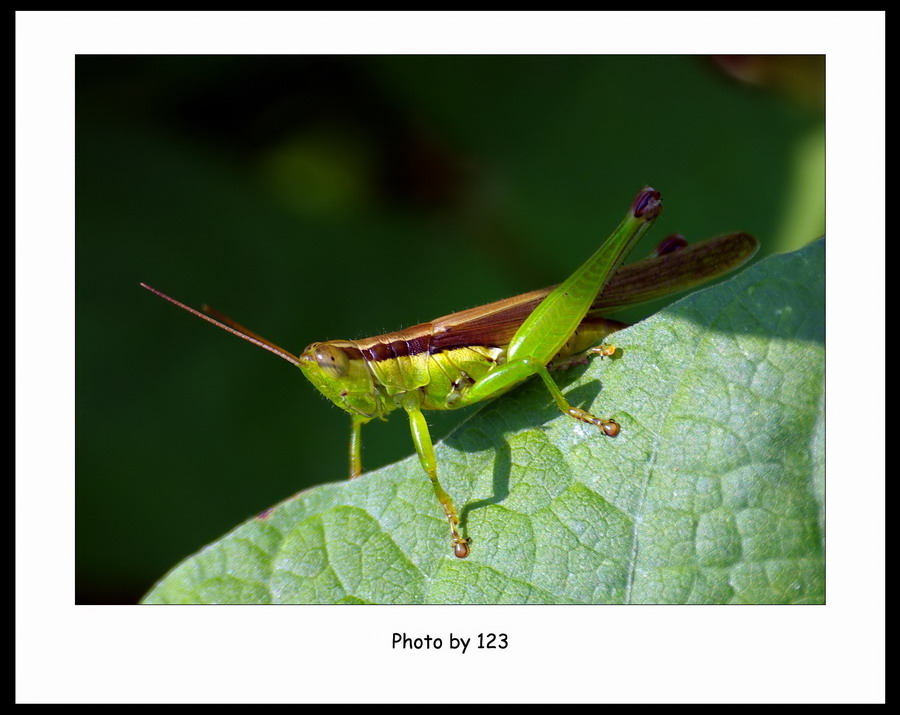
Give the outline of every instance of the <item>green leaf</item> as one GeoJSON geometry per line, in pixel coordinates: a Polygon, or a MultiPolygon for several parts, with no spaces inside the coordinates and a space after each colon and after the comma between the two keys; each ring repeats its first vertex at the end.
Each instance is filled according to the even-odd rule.
{"type": "Polygon", "coordinates": [[[621,423],[621,435],[610,440],[591,427],[561,415],[538,379],[489,404],[436,447],[442,483],[462,510],[464,531],[473,540],[471,557],[459,561],[452,554],[446,521],[415,455],[352,481],[324,485],[300,493],[242,525],[171,570],[144,599],[148,603],[820,603],[824,601],[824,398],[824,238],[795,253],[767,258],[727,282],[695,293],[614,337],[623,357],[555,374],[570,401],[621,423]]]}

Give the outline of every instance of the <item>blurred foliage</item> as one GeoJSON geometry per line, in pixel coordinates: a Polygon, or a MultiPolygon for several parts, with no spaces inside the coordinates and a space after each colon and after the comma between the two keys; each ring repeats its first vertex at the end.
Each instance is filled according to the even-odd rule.
{"type": "MultiPolygon", "coordinates": [[[[287,364],[173,308],[138,287],[143,280],[194,306],[208,303],[293,352],[319,339],[365,337],[551,283],[569,274],[612,230],[636,190],[647,183],[663,192],[665,213],[634,255],[645,256],[659,239],[675,230],[694,240],[733,230],[750,231],[762,241],[760,256],[811,241],[823,232],[822,113],[820,105],[731,79],[717,60],[682,56],[152,57],[79,56],[76,65],[77,597],[80,603],[135,602],[164,570],[238,522],[328,475],[345,478],[349,420],[326,402],[287,364]]],[[[369,469],[411,453],[406,423],[370,424],[363,434],[363,457],[369,469]]],[[[438,438],[472,412],[427,415],[438,438]]]]}

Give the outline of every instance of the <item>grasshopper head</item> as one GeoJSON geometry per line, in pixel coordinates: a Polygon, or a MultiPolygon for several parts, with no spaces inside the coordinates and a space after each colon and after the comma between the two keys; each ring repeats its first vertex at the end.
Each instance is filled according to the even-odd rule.
{"type": "Polygon", "coordinates": [[[362,358],[353,355],[359,352],[347,341],[329,341],[312,343],[300,354],[298,364],[312,384],[324,395],[339,407],[351,413],[372,417],[378,416],[380,412],[378,396],[373,384],[371,375],[362,358]]]}

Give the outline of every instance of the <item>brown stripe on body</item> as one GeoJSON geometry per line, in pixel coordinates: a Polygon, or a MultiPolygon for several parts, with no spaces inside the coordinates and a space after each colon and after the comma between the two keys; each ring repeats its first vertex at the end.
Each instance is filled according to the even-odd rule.
{"type": "Polygon", "coordinates": [[[414,356],[426,352],[432,355],[454,349],[473,346],[504,348],[524,320],[550,290],[536,291],[492,304],[475,308],[398,331],[351,342],[359,348],[363,357],[370,362],[377,362],[399,357],[414,356]]]}
{"type": "Polygon", "coordinates": [[[393,356],[387,344],[377,343],[367,348],[361,349],[361,352],[364,358],[369,362],[377,362],[385,360],[393,356]]]}
{"type": "Polygon", "coordinates": [[[378,362],[390,359],[414,356],[423,353],[429,352],[431,347],[431,336],[432,326],[430,322],[402,330],[361,340],[353,341],[364,358],[370,362],[378,362]]]}

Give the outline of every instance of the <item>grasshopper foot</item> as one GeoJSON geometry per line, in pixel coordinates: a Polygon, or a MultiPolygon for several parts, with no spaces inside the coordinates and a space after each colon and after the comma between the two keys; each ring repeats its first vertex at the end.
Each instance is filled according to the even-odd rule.
{"type": "Polygon", "coordinates": [[[455,516],[451,517],[448,514],[448,519],[450,523],[451,531],[451,539],[453,546],[454,554],[457,558],[464,559],[470,554],[469,539],[462,537],[457,530],[458,520],[455,516]]]}
{"type": "Polygon", "coordinates": [[[465,558],[470,554],[469,539],[462,537],[458,530],[459,518],[455,509],[446,494],[442,494],[446,498],[446,502],[442,500],[442,505],[450,526],[454,555],[461,559],[465,558]]]}
{"type": "Polygon", "coordinates": [[[613,357],[618,349],[615,345],[607,344],[602,344],[591,348],[587,351],[588,355],[602,357],[613,357]]]}
{"type": "Polygon", "coordinates": [[[576,366],[588,364],[593,357],[614,357],[617,352],[622,352],[614,345],[601,344],[570,356],[560,358],[556,358],[547,365],[548,371],[560,371],[569,369],[576,366]]]}
{"type": "Polygon", "coordinates": [[[569,407],[567,411],[568,415],[583,422],[591,424],[597,427],[606,435],[610,437],[614,437],[618,435],[620,428],[619,424],[612,420],[604,419],[595,416],[582,409],[575,407],[569,407]]]}
{"type": "Polygon", "coordinates": [[[464,539],[460,537],[455,537],[453,541],[454,555],[458,558],[463,559],[469,556],[470,550],[468,543],[468,539],[464,539]]]}

